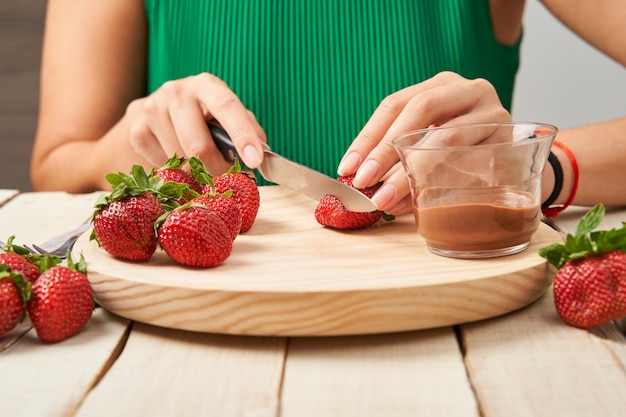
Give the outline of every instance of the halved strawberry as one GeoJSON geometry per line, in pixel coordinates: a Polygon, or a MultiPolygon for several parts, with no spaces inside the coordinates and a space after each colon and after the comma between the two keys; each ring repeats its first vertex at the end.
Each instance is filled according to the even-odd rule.
{"type": "MultiPolygon", "coordinates": [[[[348,211],[343,204],[336,196],[330,195],[325,195],[319,202],[315,210],[314,215],[318,223],[326,227],[340,229],[359,229],[368,227],[374,224],[383,217],[383,212],[379,210],[365,213],[348,211]]],[[[374,186],[358,190],[370,198],[379,186],[374,186]]],[[[354,175],[348,176],[340,176],[338,180],[352,187],[352,183],[354,175]]],[[[385,217],[389,220],[393,217],[385,217]]]]}

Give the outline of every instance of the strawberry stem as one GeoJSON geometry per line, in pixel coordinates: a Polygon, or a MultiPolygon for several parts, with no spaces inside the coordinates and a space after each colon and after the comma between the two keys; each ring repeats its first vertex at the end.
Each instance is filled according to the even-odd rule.
{"type": "Polygon", "coordinates": [[[562,267],[567,261],[572,260],[585,258],[590,256],[602,254],[614,250],[618,250],[626,252],[626,223],[623,223],[621,228],[608,230],[594,231],[601,223],[605,213],[604,205],[598,204],[588,211],[581,219],[577,226],[575,233],[566,235],[564,244],[558,244],[556,243],[540,249],[539,255],[547,259],[549,263],[553,265],[558,269],[562,267]]]}

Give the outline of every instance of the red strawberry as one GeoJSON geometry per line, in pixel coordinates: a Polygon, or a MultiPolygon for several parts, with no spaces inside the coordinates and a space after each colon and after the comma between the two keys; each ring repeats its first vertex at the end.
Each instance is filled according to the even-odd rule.
{"type": "MultiPolygon", "coordinates": [[[[235,163],[231,169],[222,175],[213,178],[216,193],[222,194],[232,190],[232,197],[239,206],[242,216],[242,220],[241,233],[246,232],[250,230],[256,219],[260,205],[260,195],[256,181],[256,177],[249,171],[242,170],[236,159],[235,163]]],[[[203,193],[207,191],[205,187],[203,193]]]]}
{"type": "Polygon", "coordinates": [[[24,257],[16,253],[10,253],[0,253],[0,264],[4,264],[9,266],[13,270],[22,274],[25,279],[30,282],[34,282],[41,273],[39,268],[30,262],[24,257]]]}
{"type": "Polygon", "coordinates": [[[225,223],[229,229],[232,240],[236,238],[240,231],[242,222],[242,216],[238,205],[230,196],[220,195],[209,195],[195,198],[190,202],[201,204],[207,206],[219,216],[225,223]]]}
{"type": "Polygon", "coordinates": [[[58,342],[74,335],[82,329],[91,317],[94,308],[92,290],[86,275],[86,265],[81,255],[80,263],[74,264],[68,256],[68,266],[55,266],[44,271],[32,286],[32,295],[27,305],[28,313],[39,338],[46,342],[58,342]]]}
{"type": "Polygon", "coordinates": [[[4,265],[0,265],[0,336],[1,336],[12,330],[20,321],[24,317],[26,310],[26,303],[30,295],[30,283],[24,280],[23,276],[19,273],[11,270],[10,266],[4,265]]]}
{"type": "Polygon", "coordinates": [[[0,264],[7,264],[13,271],[21,273],[24,278],[30,282],[34,282],[40,274],[41,270],[57,264],[61,262],[59,258],[48,255],[41,255],[32,253],[29,249],[13,243],[15,236],[10,236],[5,246],[0,248],[0,256],[0,264]]]}
{"type": "MultiPolygon", "coordinates": [[[[341,229],[358,229],[368,227],[377,222],[384,214],[380,211],[376,211],[365,213],[348,211],[340,200],[336,197],[332,195],[325,195],[319,202],[315,210],[314,215],[318,223],[326,227],[341,229]]],[[[342,176],[338,178],[338,180],[352,187],[352,182],[354,175],[342,176]]],[[[379,186],[374,186],[359,190],[370,198],[379,186]]]]}
{"type": "Polygon", "coordinates": [[[163,216],[165,220],[159,221],[158,232],[158,237],[161,247],[172,259],[181,264],[189,266],[206,268],[216,266],[222,263],[230,256],[232,249],[232,241],[229,229],[221,218],[210,209],[204,206],[190,203],[175,209],[163,216]]]}
{"type": "MultiPolygon", "coordinates": [[[[168,159],[162,167],[154,171],[153,175],[160,178],[165,182],[169,182],[180,183],[188,185],[190,189],[199,194],[202,190],[202,186],[196,180],[189,171],[186,171],[183,167],[187,161],[185,158],[178,158],[175,153],[172,158],[168,159]]],[[[178,202],[182,204],[194,197],[192,194],[186,194],[178,202]]]]}
{"type": "Polygon", "coordinates": [[[626,225],[619,229],[592,232],[600,223],[604,215],[604,206],[596,205],[581,220],[574,235],[568,234],[564,244],[554,244],[540,250],[539,254],[544,257],[558,269],[555,277],[553,290],[556,310],[561,318],[570,325],[582,328],[592,328],[622,317],[626,315],[626,225]]]}
{"type": "Polygon", "coordinates": [[[149,259],[155,251],[157,246],[157,238],[155,230],[155,222],[165,211],[160,202],[153,194],[146,192],[138,196],[130,195],[118,200],[101,202],[93,218],[94,227],[92,236],[110,255],[134,261],[144,261],[149,259]]]}
{"type": "Polygon", "coordinates": [[[1,248],[4,252],[0,253],[0,264],[4,264],[9,266],[14,271],[21,273],[26,280],[33,283],[41,273],[40,267],[36,263],[40,261],[40,256],[31,254],[29,250],[21,246],[13,244],[14,236],[10,236],[5,247],[1,248]]]}

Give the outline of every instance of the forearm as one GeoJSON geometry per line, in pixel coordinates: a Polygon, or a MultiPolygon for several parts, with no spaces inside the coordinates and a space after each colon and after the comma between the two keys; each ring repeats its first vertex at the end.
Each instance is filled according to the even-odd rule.
{"type": "MultiPolygon", "coordinates": [[[[590,206],[601,203],[607,206],[619,206],[626,205],[626,171],[624,167],[624,157],[626,153],[626,139],[623,134],[626,129],[626,117],[606,122],[560,131],[556,139],[570,149],[576,160],[579,170],[579,183],[573,205],[590,206]]],[[[574,175],[572,164],[564,151],[557,147],[553,146],[552,150],[559,160],[563,170],[564,181],[562,190],[554,204],[564,204],[571,195],[574,175]]],[[[554,185],[554,174],[549,164],[544,172],[544,201],[554,185]]]]}
{"type": "Polygon", "coordinates": [[[54,148],[44,155],[35,154],[31,163],[31,177],[33,189],[37,191],[50,190],[62,190],[72,193],[80,193],[108,189],[110,186],[105,178],[106,174],[113,172],[129,172],[134,163],[138,163],[148,168],[149,164],[134,151],[125,137],[128,133],[125,121],[123,119],[102,137],[93,139],[81,139],[62,141],[62,145],[54,148]]]}
{"type": "Polygon", "coordinates": [[[626,19],[626,10],[623,0],[602,0],[598,1],[580,0],[541,0],[547,9],[553,14],[564,24],[586,41],[618,62],[626,66],[626,19]]]}
{"type": "Polygon", "coordinates": [[[64,190],[72,192],[84,192],[99,189],[107,185],[104,179],[105,173],[127,168],[130,160],[139,160],[128,142],[127,111],[129,103],[145,94],[145,12],[142,0],[111,0],[104,2],[84,2],[77,0],[49,0],[48,4],[42,55],[38,123],[31,161],[31,179],[34,190],[64,190]]]}

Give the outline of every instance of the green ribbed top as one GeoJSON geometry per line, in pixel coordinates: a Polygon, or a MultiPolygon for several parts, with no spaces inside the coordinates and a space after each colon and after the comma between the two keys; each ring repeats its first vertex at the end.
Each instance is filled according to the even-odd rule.
{"type": "Polygon", "coordinates": [[[336,176],[336,167],[344,152],[383,98],[393,92],[426,79],[443,70],[455,71],[468,78],[484,77],[495,85],[504,105],[510,107],[515,76],[519,62],[519,46],[509,47],[498,44],[493,35],[487,0],[146,0],[149,33],[148,92],[152,92],[166,81],[206,71],[221,77],[257,117],[267,134],[269,144],[275,151],[331,176],[336,176]]]}

